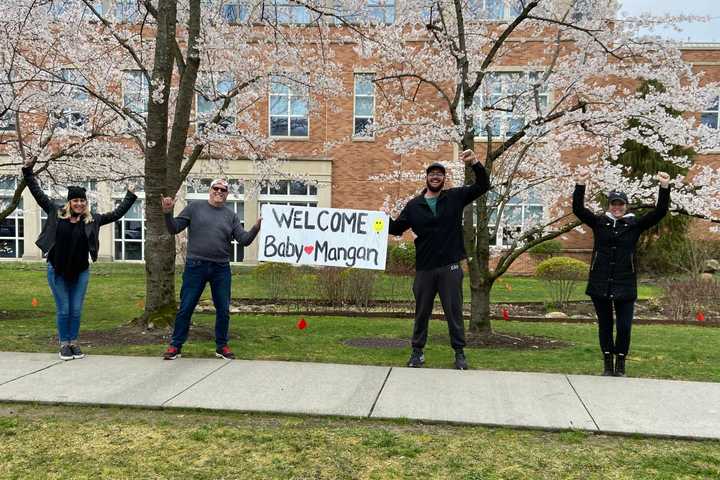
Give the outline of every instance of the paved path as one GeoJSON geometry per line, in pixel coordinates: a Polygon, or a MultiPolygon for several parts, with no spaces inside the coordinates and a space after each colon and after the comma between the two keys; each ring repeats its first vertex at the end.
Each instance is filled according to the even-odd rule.
{"type": "Polygon", "coordinates": [[[720,439],[720,383],[711,383],[591,376],[473,370],[467,371],[269,361],[227,361],[216,359],[182,359],[167,362],[159,358],[91,355],[84,359],[62,362],[54,354],[0,353],[0,401],[36,402],[57,404],[126,405],[160,408],[191,408],[379,418],[405,418],[430,421],[561,430],[574,429],[589,431],[679,437],[720,439]]]}

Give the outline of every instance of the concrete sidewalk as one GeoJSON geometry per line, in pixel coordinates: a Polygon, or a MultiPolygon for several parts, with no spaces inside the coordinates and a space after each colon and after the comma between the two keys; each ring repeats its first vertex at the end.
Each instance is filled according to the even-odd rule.
{"type": "Polygon", "coordinates": [[[0,401],[139,406],[158,408],[190,408],[378,418],[405,418],[429,421],[561,430],[572,429],[599,432],[710,439],[720,439],[720,383],[713,383],[475,370],[465,371],[289,362],[195,359],[164,361],[160,358],[91,355],[84,359],[62,362],[54,354],[0,353],[0,401]]]}

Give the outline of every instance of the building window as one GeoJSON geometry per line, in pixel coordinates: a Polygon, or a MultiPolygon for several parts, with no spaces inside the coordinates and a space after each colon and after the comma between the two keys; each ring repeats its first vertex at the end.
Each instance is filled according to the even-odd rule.
{"type": "Polygon", "coordinates": [[[143,15],[142,14],[139,9],[137,0],[115,0],[115,6],[113,11],[116,22],[135,23],[139,22],[143,15]]]}
{"type": "MultiPolygon", "coordinates": [[[[145,196],[144,189],[141,185],[137,185],[135,193],[138,198],[124,216],[114,224],[114,260],[119,261],[140,261],[144,260],[144,242],[146,234],[145,215],[145,196]]],[[[113,208],[117,208],[121,203],[126,193],[125,185],[113,185],[113,208]]]]}
{"type": "MultiPolygon", "coordinates": [[[[492,209],[489,221],[489,230],[491,234],[490,245],[500,247],[510,247],[516,238],[531,228],[541,223],[544,218],[544,206],[536,192],[531,191],[526,194],[513,197],[504,203],[492,209]],[[502,208],[502,214],[498,226],[498,214],[502,208]]],[[[495,204],[492,199],[493,195],[488,194],[488,204],[495,204]]]]}
{"type": "Polygon", "coordinates": [[[222,4],[222,16],[227,22],[232,24],[247,23],[251,16],[251,6],[245,2],[230,1],[222,4]]]}
{"type": "Polygon", "coordinates": [[[476,20],[505,20],[512,19],[518,16],[522,10],[522,6],[519,0],[471,0],[468,4],[468,11],[469,19],[476,20]]]}
{"type": "Polygon", "coordinates": [[[355,74],[354,81],[354,93],[355,97],[354,104],[354,110],[353,133],[355,137],[373,137],[373,132],[368,130],[373,124],[375,102],[374,91],[373,74],[355,74]]]}
{"type": "Polygon", "coordinates": [[[77,69],[62,69],[60,74],[63,81],[68,83],[61,86],[60,90],[54,94],[57,96],[61,96],[65,105],[67,105],[60,113],[57,126],[61,128],[79,129],[88,122],[88,118],[82,111],[83,105],[90,99],[87,91],[82,87],[86,85],[85,78],[81,76],[77,69]]]}
{"type": "Polygon", "coordinates": [[[269,182],[262,185],[259,196],[260,206],[268,204],[315,207],[318,205],[318,195],[316,186],[302,181],[294,180],[282,180],[275,182],[269,182]]]}
{"type": "MultiPolygon", "coordinates": [[[[336,7],[337,15],[349,23],[356,24],[367,22],[378,25],[385,24],[389,25],[395,23],[396,13],[395,0],[368,0],[358,8],[349,7],[352,9],[348,11],[348,6],[342,2],[336,2],[336,7]]],[[[336,18],[336,23],[341,22],[336,18]]]]}
{"type": "Polygon", "coordinates": [[[720,97],[716,97],[711,105],[707,109],[702,112],[701,117],[701,123],[711,128],[716,129],[720,129],[720,97]]]}
{"type": "MultiPolygon", "coordinates": [[[[24,251],[24,230],[23,203],[21,199],[15,210],[7,217],[0,222],[0,258],[22,258],[24,251]]],[[[17,178],[6,176],[0,176],[0,210],[4,210],[10,203],[14,195],[17,184],[17,178]]]]}
{"type": "MultiPolygon", "coordinates": [[[[77,7],[82,7],[82,19],[87,20],[97,19],[90,9],[81,2],[77,2],[77,0],[54,0],[49,5],[49,12],[54,20],[59,20],[72,15],[74,19],[77,12],[77,7]]],[[[97,1],[90,2],[95,10],[102,15],[103,13],[103,7],[102,0],[95,0],[97,1]]]]}
{"type": "MultiPolygon", "coordinates": [[[[217,79],[214,79],[212,75],[208,74],[204,76],[198,87],[205,93],[198,93],[197,98],[196,118],[199,130],[204,130],[209,122],[211,121],[224,102],[223,96],[228,95],[234,87],[234,82],[225,74],[217,74],[217,79]]],[[[220,120],[217,127],[224,132],[230,132],[234,126],[235,118],[229,115],[225,115],[220,120]]]]}
{"type": "MultiPolygon", "coordinates": [[[[245,228],[244,215],[244,210],[245,200],[243,183],[236,179],[229,179],[228,182],[230,191],[226,203],[226,207],[233,211],[238,217],[243,228],[245,228]]],[[[188,205],[193,202],[200,201],[207,202],[210,185],[212,181],[211,179],[191,179],[186,182],[186,200],[188,205]]],[[[232,240],[231,262],[242,262],[244,258],[244,247],[240,245],[237,241],[232,240]]]]}
{"type": "Polygon", "coordinates": [[[125,71],[123,89],[123,106],[135,113],[145,116],[147,113],[149,89],[148,80],[141,70],[137,70],[125,71]]]}
{"type": "Polygon", "coordinates": [[[262,5],[262,20],[274,24],[297,24],[302,25],[311,23],[311,16],[310,12],[304,5],[300,5],[288,0],[269,0],[262,5]]]}
{"type": "Polygon", "coordinates": [[[280,137],[309,137],[309,103],[307,87],[290,81],[276,77],[271,81],[270,100],[270,135],[280,137]]]}
{"type": "Polygon", "coordinates": [[[8,107],[3,107],[0,103],[0,131],[14,131],[16,128],[15,116],[15,112],[8,107]]]}
{"type": "MultiPolygon", "coordinates": [[[[533,85],[539,78],[540,72],[519,72],[493,72],[487,78],[483,86],[483,93],[481,97],[479,107],[488,107],[498,109],[485,111],[475,116],[476,136],[481,137],[487,137],[486,127],[489,123],[492,137],[503,137],[512,136],[523,128],[528,120],[536,116],[533,85]]],[[[543,114],[548,110],[549,96],[547,89],[543,86],[539,92],[540,113],[543,114]]]]}

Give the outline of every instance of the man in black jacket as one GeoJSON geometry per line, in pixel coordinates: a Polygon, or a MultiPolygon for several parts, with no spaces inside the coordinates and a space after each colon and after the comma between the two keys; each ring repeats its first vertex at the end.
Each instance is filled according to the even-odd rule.
{"type": "Polygon", "coordinates": [[[396,220],[390,220],[389,234],[401,236],[409,227],[415,233],[416,261],[416,274],[413,286],[413,291],[416,301],[415,321],[412,342],[412,353],[407,365],[411,367],[421,367],[424,362],[423,349],[427,341],[428,323],[432,312],[435,296],[439,294],[448,325],[452,347],[455,351],[455,367],[460,370],[468,369],[464,353],[465,339],[462,306],[463,269],[459,262],[466,257],[463,237],[462,218],[464,208],[490,189],[488,173],[471,150],[465,150],[461,155],[462,160],[474,170],[476,179],[475,184],[443,190],[446,172],[445,167],[439,163],[434,163],[427,167],[426,188],[416,197],[410,200],[396,220]]]}

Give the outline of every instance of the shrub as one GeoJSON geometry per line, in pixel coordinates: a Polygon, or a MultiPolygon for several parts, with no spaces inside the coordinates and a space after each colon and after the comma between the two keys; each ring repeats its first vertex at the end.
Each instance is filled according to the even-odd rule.
{"type": "Polygon", "coordinates": [[[552,301],[555,305],[561,308],[567,305],[567,303],[578,282],[585,279],[588,273],[589,265],[586,263],[570,257],[552,257],[539,263],[536,269],[536,276],[544,280],[552,301]]]}
{"type": "Polygon", "coordinates": [[[717,317],[720,312],[720,283],[714,279],[704,279],[700,276],[676,280],[667,280],[661,283],[664,293],[661,301],[664,315],[673,320],[685,321],[694,319],[698,311],[702,311],[706,317],[717,317]]]}
{"type": "Polygon", "coordinates": [[[295,282],[298,275],[297,269],[292,265],[284,263],[267,262],[257,265],[253,270],[253,275],[256,281],[265,291],[269,299],[274,300],[278,300],[284,298],[289,298],[292,287],[295,282]]]}
{"type": "Polygon", "coordinates": [[[388,244],[387,257],[387,272],[399,274],[407,274],[414,273],[415,269],[415,247],[413,243],[404,243],[388,244]]]}
{"type": "Polygon", "coordinates": [[[327,303],[332,306],[341,306],[345,298],[345,284],[343,276],[343,269],[334,267],[323,267],[317,270],[315,285],[317,297],[318,299],[327,303]]]}
{"type": "Polygon", "coordinates": [[[363,309],[367,309],[372,302],[375,284],[377,277],[377,272],[373,270],[361,269],[347,269],[341,273],[344,283],[345,300],[348,304],[356,306],[363,309]]]}
{"type": "Polygon", "coordinates": [[[534,246],[528,250],[528,253],[538,256],[546,256],[550,257],[558,255],[562,252],[563,248],[562,243],[558,240],[552,239],[554,240],[548,240],[534,246]]]}

